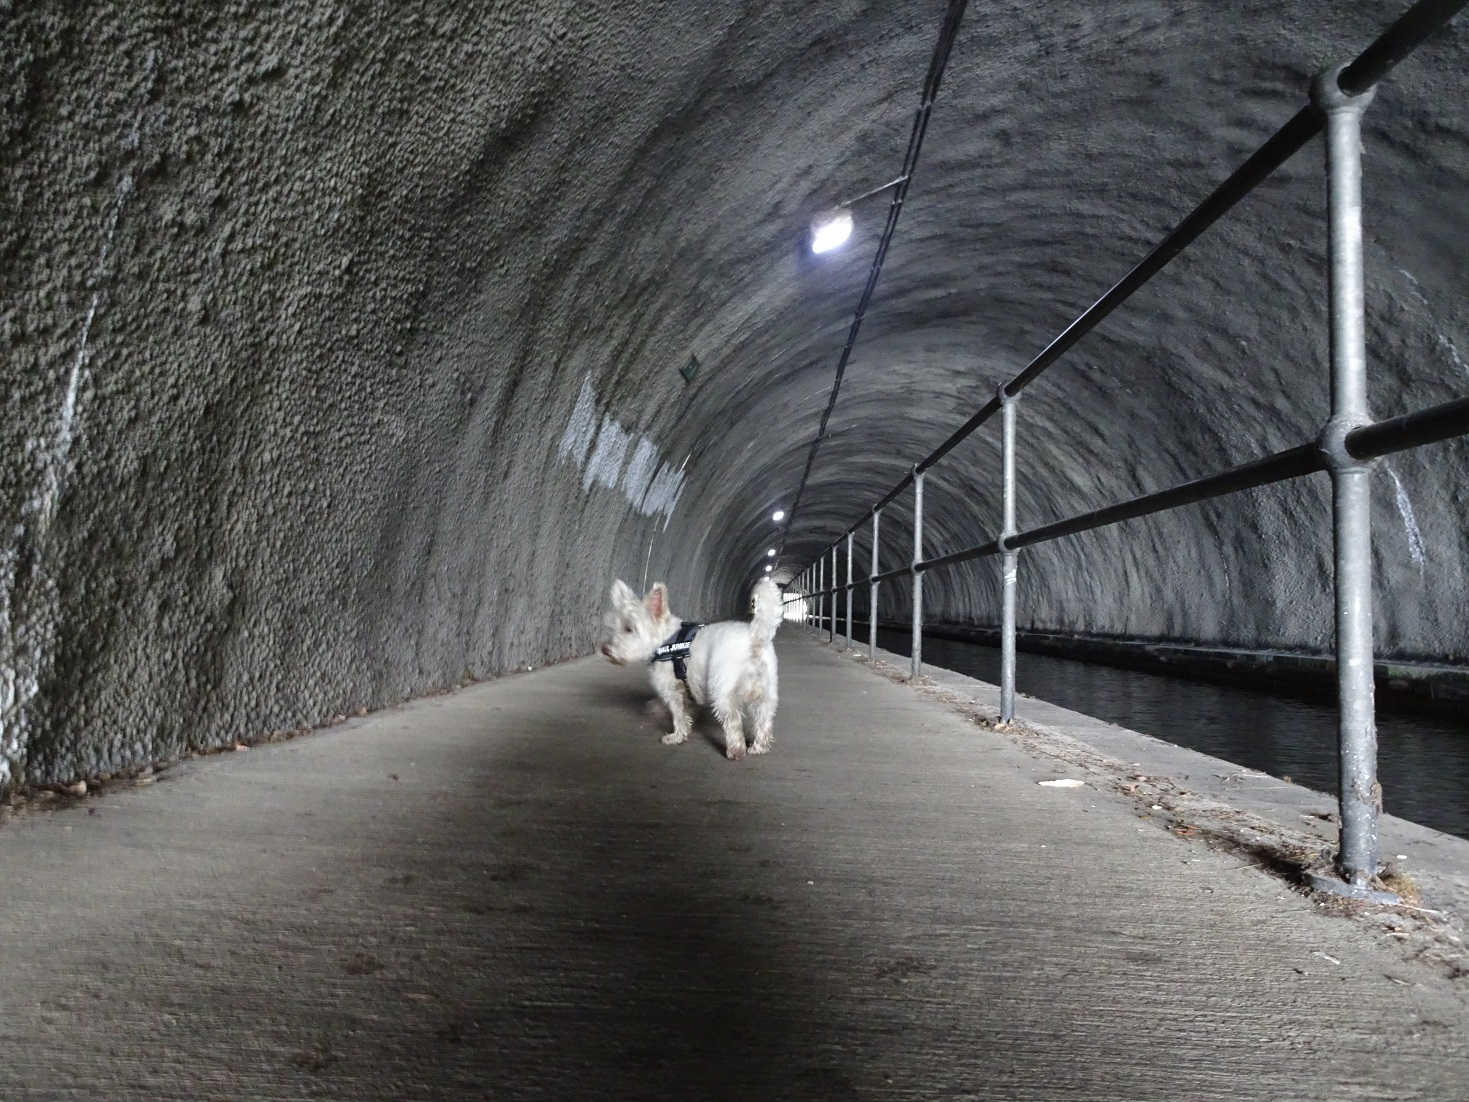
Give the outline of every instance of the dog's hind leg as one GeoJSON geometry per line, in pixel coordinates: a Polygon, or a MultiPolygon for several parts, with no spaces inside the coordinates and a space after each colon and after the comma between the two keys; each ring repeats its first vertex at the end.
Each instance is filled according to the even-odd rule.
{"type": "Polygon", "coordinates": [[[750,754],[762,754],[770,751],[773,744],[773,721],[775,713],[775,703],[768,699],[760,699],[751,708],[751,718],[754,731],[753,741],[749,749],[750,754]]]}
{"type": "Polygon", "coordinates": [[[746,748],[743,719],[738,702],[722,701],[713,706],[715,713],[724,731],[726,757],[730,760],[740,760],[745,756],[746,748]]]}
{"type": "Polygon", "coordinates": [[[676,745],[686,741],[692,728],[692,718],[684,691],[680,685],[676,683],[668,690],[659,689],[659,695],[672,715],[674,730],[670,733],[662,736],[661,740],[664,745],[676,745]]]}

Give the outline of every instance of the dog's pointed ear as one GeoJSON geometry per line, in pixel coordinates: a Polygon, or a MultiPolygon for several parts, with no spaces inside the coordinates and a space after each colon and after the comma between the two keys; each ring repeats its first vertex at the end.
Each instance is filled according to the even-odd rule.
{"type": "Polygon", "coordinates": [[[637,604],[637,598],[633,590],[620,579],[616,579],[612,584],[610,596],[613,607],[621,610],[637,604]]]}
{"type": "Polygon", "coordinates": [[[667,588],[664,583],[656,582],[645,597],[643,603],[645,608],[654,620],[661,620],[669,615],[667,588]]]}

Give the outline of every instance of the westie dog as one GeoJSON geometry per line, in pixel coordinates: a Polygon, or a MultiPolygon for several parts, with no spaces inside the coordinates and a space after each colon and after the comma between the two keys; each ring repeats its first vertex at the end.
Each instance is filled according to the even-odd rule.
{"type": "Polygon", "coordinates": [[[783,616],[780,591],[768,577],[754,586],[752,622],[726,621],[705,625],[687,624],[670,612],[666,585],[657,582],[641,601],[625,583],[617,579],[611,589],[611,608],[603,619],[610,637],[600,648],[603,655],[616,664],[648,663],[653,688],[672,714],[674,731],[661,737],[664,745],[686,742],[693,724],[690,702],[711,707],[724,732],[726,758],[738,761],[746,754],[745,715],[754,731],[750,754],[768,753],[773,743],[772,725],[777,705],[777,663],[772,641],[783,616]]]}

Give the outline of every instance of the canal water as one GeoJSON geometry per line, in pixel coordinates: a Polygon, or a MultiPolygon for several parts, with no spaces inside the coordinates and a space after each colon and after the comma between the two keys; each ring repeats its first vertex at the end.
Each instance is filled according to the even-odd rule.
{"type": "MultiPolygon", "coordinates": [[[[1327,793],[1336,794],[1336,713],[1334,705],[1272,693],[1021,652],[1017,656],[1017,691],[1134,730],[1327,793]]],[[[1469,716],[1454,718],[1391,710],[1378,702],[1379,773],[1387,813],[1469,839],[1469,716]]],[[[999,683],[999,648],[924,635],[924,662],[993,683],[999,683]]],[[[911,652],[908,632],[879,629],[880,647],[905,656],[911,652]]],[[[1016,708],[1023,719],[1022,700],[1016,708]]]]}

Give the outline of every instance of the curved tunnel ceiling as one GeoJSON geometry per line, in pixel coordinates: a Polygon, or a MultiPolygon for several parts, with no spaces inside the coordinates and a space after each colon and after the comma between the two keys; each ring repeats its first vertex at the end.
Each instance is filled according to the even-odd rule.
{"type": "MultiPolygon", "coordinates": [[[[281,4],[28,6],[5,13],[6,82],[0,95],[0,282],[6,350],[0,548],[0,782],[97,772],[388,703],[444,685],[589,651],[609,580],[668,580],[677,610],[711,617],[739,609],[799,481],[885,213],[885,195],[857,203],[854,238],[836,254],[810,256],[803,231],[816,211],[892,178],[900,168],[942,4],[400,3],[388,10],[289,0],[281,4]]],[[[971,5],[955,45],[901,221],[776,576],[785,580],[846,529],[1304,103],[1312,74],[1357,52],[1401,11],[1401,3],[1030,3],[971,5]]],[[[1020,407],[1020,525],[1036,525],[1299,443],[1317,433],[1327,413],[1322,157],[1315,142],[1026,392],[1020,407]]],[[[1321,647],[1330,633],[1324,486],[1303,480],[1033,549],[1022,563],[1021,626],[1262,646],[1321,647]]],[[[1394,72],[1366,116],[1369,343],[1374,414],[1385,417],[1462,395],[1469,386],[1469,46],[1461,19],[1394,72]]],[[[1386,461],[1375,478],[1380,647],[1399,656],[1466,657],[1466,444],[1459,440],[1386,461]]],[[[998,519],[996,427],[983,429],[929,474],[926,545],[937,553],[992,538],[998,519]]],[[[993,567],[979,562],[930,577],[934,617],[985,622],[995,617],[993,567]]],[[[907,494],[885,520],[884,565],[908,556],[907,494]]]]}

